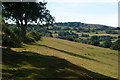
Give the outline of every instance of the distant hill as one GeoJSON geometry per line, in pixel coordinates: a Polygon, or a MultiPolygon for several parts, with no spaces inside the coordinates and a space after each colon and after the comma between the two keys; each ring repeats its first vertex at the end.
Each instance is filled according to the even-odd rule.
{"type": "Polygon", "coordinates": [[[82,27],[89,28],[93,28],[106,29],[117,29],[114,27],[104,25],[94,24],[89,24],[78,22],[62,22],[64,23],[60,22],[58,22],[54,24],[58,26],[62,26],[75,27],[82,27]]]}

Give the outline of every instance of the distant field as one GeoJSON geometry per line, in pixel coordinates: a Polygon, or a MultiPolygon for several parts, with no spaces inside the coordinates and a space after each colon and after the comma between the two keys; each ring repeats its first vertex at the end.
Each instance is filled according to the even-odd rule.
{"type": "Polygon", "coordinates": [[[101,34],[89,33],[76,33],[79,34],[89,34],[91,36],[96,36],[94,35],[99,36],[105,36],[108,35],[106,36],[118,37],[118,34],[101,34]]]}
{"type": "Polygon", "coordinates": [[[91,36],[95,35],[100,36],[105,36],[108,35],[106,36],[118,37],[118,34],[91,34],[91,36]]]}
{"type": "Polygon", "coordinates": [[[43,78],[60,78],[58,77],[67,78],[81,78],[79,77],[88,78],[95,78],[93,77],[102,78],[109,78],[107,77],[117,78],[118,72],[118,53],[116,50],[112,50],[107,48],[103,48],[85,44],[59,39],[47,37],[43,37],[42,40],[35,43],[28,44],[24,44],[24,47],[20,48],[12,48],[12,50],[6,49],[3,53],[3,77],[6,78],[13,76],[12,78],[19,80],[21,80],[23,77],[28,78],[34,79],[35,78],[39,79],[40,77],[43,78]],[[13,69],[15,69],[15,73],[14,71],[13,69]],[[14,76],[16,75],[17,77],[14,76]]]}
{"type": "MultiPolygon", "coordinates": [[[[107,34],[103,32],[99,32],[98,34],[94,33],[89,33],[81,32],[71,31],[79,35],[83,34],[87,34],[91,36],[105,36],[118,37],[120,35],[117,34],[107,34]]],[[[53,36],[57,36],[59,34],[55,34],[52,32],[55,32],[51,30],[49,31],[53,33],[53,36]]],[[[67,30],[65,31],[69,31],[71,30],[67,30]]],[[[59,32],[59,31],[58,30],[58,32],[59,32]]]]}

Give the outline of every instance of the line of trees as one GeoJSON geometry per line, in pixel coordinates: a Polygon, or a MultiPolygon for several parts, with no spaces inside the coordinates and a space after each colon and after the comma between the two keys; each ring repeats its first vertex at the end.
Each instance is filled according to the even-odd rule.
{"type": "MultiPolygon", "coordinates": [[[[116,39],[114,37],[108,36],[91,36],[90,38],[84,39],[80,38],[79,35],[71,31],[62,31],[58,32],[58,34],[57,38],[68,40],[78,42],[92,45],[101,47],[115,49],[116,50],[120,50],[120,45],[119,44],[120,40],[118,39],[117,41],[113,42],[112,43],[111,39],[116,39]]],[[[87,37],[90,35],[85,34],[81,34],[82,37],[87,37]]]]}
{"type": "Polygon", "coordinates": [[[108,34],[118,34],[118,29],[120,28],[114,28],[108,27],[107,29],[103,27],[98,28],[100,27],[96,27],[90,26],[91,27],[81,26],[77,27],[63,26],[58,26],[54,25],[54,27],[51,27],[50,30],[54,30],[61,31],[62,30],[63,31],[70,30],[75,31],[79,33],[81,32],[90,33],[94,33],[98,34],[98,32],[103,31],[103,33],[108,34]]]}

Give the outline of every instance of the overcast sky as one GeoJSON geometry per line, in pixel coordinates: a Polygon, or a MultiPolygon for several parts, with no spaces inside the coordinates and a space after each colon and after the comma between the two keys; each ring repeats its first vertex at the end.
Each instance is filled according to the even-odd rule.
{"type": "MultiPolygon", "coordinates": [[[[120,0],[44,0],[49,3],[47,3],[47,7],[50,11],[52,15],[56,18],[56,22],[80,22],[94,24],[101,24],[111,26],[117,27],[118,25],[118,1],[120,0]]],[[[39,0],[41,1],[43,0],[39,0]]]]}

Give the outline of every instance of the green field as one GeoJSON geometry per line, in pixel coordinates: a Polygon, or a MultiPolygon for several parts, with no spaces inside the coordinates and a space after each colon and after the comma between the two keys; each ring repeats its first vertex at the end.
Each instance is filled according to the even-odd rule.
{"type": "MultiPolygon", "coordinates": [[[[108,34],[104,32],[99,32],[98,34],[94,33],[89,33],[81,32],[77,32],[73,30],[72,32],[73,32],[79,35],[79,38],[86,39],[90,38],[92,36],[108,36],[115,37],[117,39],[119,35],[117,34],[108,34]],[[81,37],[81,34],[86,34],[90,36],[88,37],[81,37]]],[[[55,35],[54,31],[50,30],[51,33],[52,31],[52,35],[55,37],[59,35],[56,33],[55,35]]],[[[67,30],[65,31],[69,31],[71,30],[67,30]]],[[[59,32],[58,30],[57,32],[59,32]]],[[[114,40],[113,39],[113,41],[114,41],[114,40]]]]}
{"type": "Polygon", "coordinates": [[[85,44],[75,42],[59,39],[47,37],[43,37],[41,41],[38,41],[34,43],[28,44],[22,44],[25,46],[18,48],[10,48],[12,49],[7,48],[3,48],[3,79],[6,80],[39,80],[42,78],[86,78],[117,78],[118,72],[118,53],[116,50],[112,50],[107,48],[103,48],[85,44]]]}

